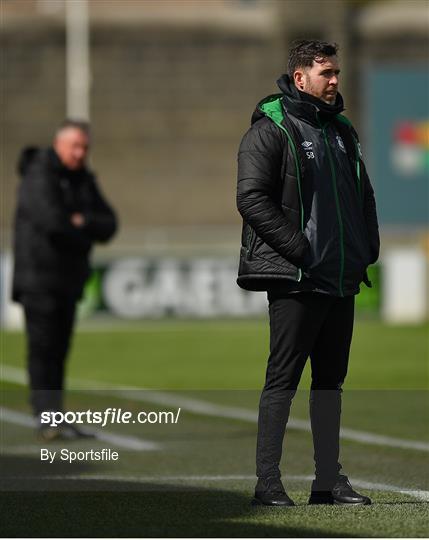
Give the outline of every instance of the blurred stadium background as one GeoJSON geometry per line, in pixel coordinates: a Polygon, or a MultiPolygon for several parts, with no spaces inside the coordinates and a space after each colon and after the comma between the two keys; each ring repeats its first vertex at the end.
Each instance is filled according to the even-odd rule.
{"type": "Polygon", "coordinates": [[[263,294],[248,295],[235,285],[241,219],[235,207],[236,152],[241,136],[248,127],[253,107],[262,96],[278,91],[274,81],[285,69],[289,42],[300,37],[323,38],[341,43],[342,87],[348,114],[360,132],[365,158],[375,186],[380,217],[383,249],[380,264],[370,270],[375,289],[364,289],[358,300],[359,309],[395,322],[413,322],[427,319],[429,127],[428,92],[428,3],[424,0],[393,1],[197,0],[106,0],[65,2],[61,0],[2,0],[3,68],[2,267],[1,315],[4,326],[20,325],[19,307],[8,304],[10,268],[11,227],[17,181],[15,166],[19,150],[26,144],[49,145],[56,124],[67,115],[89,118],[93,125],[94,141],[91,160],[105,192],[119,213],[121,230],[113,243],[94,252],[95,273],[88,287],[82,314],[105,313],[131,318],[178,316],[228,316],[266,313],[266,300],[263,294]]]}
{"type": "MultiPolygon", "coordinates": [[[[429,74],[429,3],[425,0],[322,0],[2,0],[2,165],[1,276],[2,481],[9,492],[4,507],[8,516],[4,530],[11,536],[33,535],[200,536],[427,536],[428,465],[428,334],[429,74]],[[295,402],[285,464],[291,491],[299,505],[286,521],[280,514],[251,513],[247,504],[254,480],[255,414],[268,351],[267,302],[264,293],[244,293],[235,285],[241,222],[235,207],[236,152],[257,100],[276,91],[275,79],[285,71],[289,43],[294,39],[315,37],[340,43],[346,113],[360,132],[365,160],[376,191],[382,239],[381,261],[371,269],[372,289],[361,288],[344,411],[343,457],[358,488],[368,489],[377,504],[369,509],[348,509],[346,520],[341,509],[308,509],[305,505],[312,470],[311,439],[307,422],[308,369],[295,402]],[[121,407],[132,410],[184,402],[180,430],[167,427],[115,426],[115,439],[125,458],[118,464],[47,468],[40,465],[26,401],[25,346],[20,308],[9,301],[13,215],[17,182],[15,166],[19,150],[27,144],[48,145],[56,126],[67,114],[91,119],[94,137],[91,161],[102,188],[120,216],[120,232],[112,243],[93,252],[94,272],[86,289],[69,365],[70,409],[121,407]],[[158,445],[157,451],[140,451],[147,438],[158,445]],[[138,390],[137,386],[165,393],[138,390]]],[[[79,449],[107,445],[102,441],[78,444],[79,449]]]]}

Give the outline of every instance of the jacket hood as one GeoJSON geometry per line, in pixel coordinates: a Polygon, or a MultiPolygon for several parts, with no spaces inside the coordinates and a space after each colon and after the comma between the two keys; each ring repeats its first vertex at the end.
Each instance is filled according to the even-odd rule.
{"type": "Polygon", "coordinates": [[[279,93],[277,94],[271,94],[264,98],[258,102],[254,111],[251,118],[251,126],[256,122],[262,118],[267,116],[271,116],[271,114],[267,114],[268,110],[272,108],[281,110],[281,100],[284,95],[279,93]]]}

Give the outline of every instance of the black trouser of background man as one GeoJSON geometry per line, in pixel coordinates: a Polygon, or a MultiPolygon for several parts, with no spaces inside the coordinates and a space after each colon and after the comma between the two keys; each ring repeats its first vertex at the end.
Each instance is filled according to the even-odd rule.
{"type": "Polygon", "coordinates": [[[43,411],[61,411],[63,407],[63,393],[65,369],[65,363],[68,351],[75,318],[76,299],[72,297],[41,294],[25,294],[21,300],[24,308],[27,339],[27,357],[30,387],[30,401],[33,409],[34,415],[38,416],[43,411]]]}
{"type": "Polygon", "coordinates": [[[307,358],[311,357],[312,379],[310,395],[310,413],[316,471],[315,490],[330,490],[337,479],[341,466],[339,462],[339,437],[341,406],[341,387],[347,372],[349,352],[353,329],[354,313],[354,296],[341,298],[318,293],[306,292],[283,294],[269,292],[270,336],[270,353],[266,374],[266,381],[260,398],[256,460],[258,483],[264,485],[264,479],[271,477],[280,477],[279,467],[285,430],[289,415],[291,403],[297,389],[307,358]]]}

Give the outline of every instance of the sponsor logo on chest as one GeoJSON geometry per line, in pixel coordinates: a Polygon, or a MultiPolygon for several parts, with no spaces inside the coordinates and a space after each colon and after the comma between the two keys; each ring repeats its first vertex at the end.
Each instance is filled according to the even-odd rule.
{"type": "Polygon", "coordinates": [[[307,159],[315,159],[313,144],[311,141],[304,140],[301,144],[301,145],[304,149],[307,159]]]}

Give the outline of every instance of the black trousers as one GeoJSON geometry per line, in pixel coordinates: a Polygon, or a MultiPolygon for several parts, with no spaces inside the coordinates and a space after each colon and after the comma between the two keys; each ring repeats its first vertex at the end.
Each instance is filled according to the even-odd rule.
{"type": "Polygon", "coordinates": [[[65,368],[65,363],[70,343],[75,317],[76,299],[64,296],[57,296],[41,294],[25,294],[22,299],[25,315],[27,342],[27,360],[30,388],[30,401],[35,415],[39,415],[44,410],[62,410],[63,404],[63,395],[65,368]]]}
{"type": "Polygon", "coordinates": [[[291,404],[299,383],[307,358],[311,358],[312,381],[310,395],[310,415],[313,439],[317,490],[330,489],[335,481],[341,468],[339,461],[339,437],[341,406],[341,387],[347,372],[349,352],[353,329],[354,313],[354,296],[339,298],[313,292],[302,292],[291,294],[269,293],[270,337],[270,349],[265,384],[260,398],[256,460],[259,483],[268,477],[280,477],[279,465],[282,453],[283,441],[291,404]]]}

